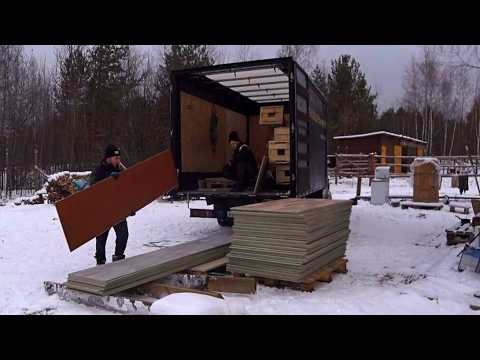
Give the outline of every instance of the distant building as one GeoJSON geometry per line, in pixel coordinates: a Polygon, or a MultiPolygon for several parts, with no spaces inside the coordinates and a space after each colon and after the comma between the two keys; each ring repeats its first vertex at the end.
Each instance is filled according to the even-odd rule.
{"type": "MultiPolygon", "coordinates": [[[[418,139],[383,131],[369,133],[363,134],[334,137],[335,144],[334,148],[336,153],[349,154],[366,154],[375,153],[382,156],[381,161],[382,164],[393,163],[392,159],[387,159],[386,156],[424,156],[427,144],[428,143],[418,139]]],[[[398,173],[402,172],[401,164],[409,163],[412,161],[400,161],[403,159],[395,159],[394,173],[398,173]]]]}

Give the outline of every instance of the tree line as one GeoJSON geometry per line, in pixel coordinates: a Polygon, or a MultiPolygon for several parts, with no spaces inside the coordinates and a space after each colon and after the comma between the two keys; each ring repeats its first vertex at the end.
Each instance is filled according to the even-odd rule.
{"type": "MultiPolygon", "coordinates": [[[[114,45],[69,45],[57,47],[54,64],[46,64],[27,54],[22,45],[0,45],[0,191],[15,188],[20,182],[35,178],[34,163],[44,169],[90,170],[98,161],[107,142],[121,145],[126,165],[132,164],[160,151],[169,145],[170,71],[186,67],[210,65],[227,61],[222,47],[206,45],[171,45],[158,47],[151,51],[140,51],[136,46],[114,45]]],[[[358,60],[347,54],[332,60],[328,67],[319,60],[317,45],[282,45],[277,52],[277,56],[292,56],[301,64],[327,98],[328,106],[329,141],[335,136],[382,130],[398,133],[428,141],[428,153],[435,155],[463,155],[467,144],[476,155],[480,153],[480,97],[479,87],[480,59],[478,46],[424,46],[405,70],[403,86],[404,92],[400,103],[380,113],[377,104],[378,95],[369,84],[358,60]]],[[[228,60],[244,61],[259,58],[258,48],[242,44],[228,60]]]]}
{"type": "Polygon", "coordinates": [[[26,178],[36,179],[38,174],[32,169],[35,164],[49,172],[58,169],[77,171],[92,169],[102,156],[106,143],[120,144],[123,160],[127,166],[144,159],[166,148],[169,144],[169,71],[179,68],[214,64],[221,55],[215,47],[204,45],[174,45],[157,48],[157,53],[143,52],[132,46],[102,45],[91,46],[69,45],[57,48],[56,61],[52,66],[38,62],[34,56],[28,56],[22,46],[0,45],[0,192],[30,185],[26,178]]]}

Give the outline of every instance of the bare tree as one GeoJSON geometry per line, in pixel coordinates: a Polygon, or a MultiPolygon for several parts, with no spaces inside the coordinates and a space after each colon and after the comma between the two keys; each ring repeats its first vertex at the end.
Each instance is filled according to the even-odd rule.
{"type": "Polygon", "coordinates": [[[455,81],[455,91],[457,99],[458,105],[458,114],[455,120],[451,143],[450,146],[449,155],[451,155],[455,140],[455,131],[457,127],[457,122],[463,123],[465,120],[465,115],[468,110],[470,103],[472,92],[472,85],[469,77],[468,68],[460,67],[454,71],[455,81]]]}
{"type": "Polygon", "coordinates": [[[443,45],[441,46],[437,46],[436,49],[443,59],[447,65],[457,67],[467,68],[471,69],[480,70],[480,45],[443,45]]]}
{"type": "Polygon", "coordinates": [[[237,48],[235,55],[235,59],[239,61],[245,61],[254,60],[259,58],[259,55],[255,45],[238,45],[237,48]]]}
{"type": "Polygon", "coordinates": [[[418,122],[418,114],[420,107],[420,94],[419,73],[417,61],[413,58],[412,58],[408,68],[406,70],[404,75],[403,84],[404,94],[403,99],[403,103],[408,110],[414,113],[414,117],[415,137],[419,139],[418,122]]]}
{"type": "Polygon", "coordinates": [[[318,49],[318,45],[281,45],[280,49],[277,52],[277,56],[282,57],[292,57],[309,73],[312,71],[314,66],[317,61],[318,49]]]}

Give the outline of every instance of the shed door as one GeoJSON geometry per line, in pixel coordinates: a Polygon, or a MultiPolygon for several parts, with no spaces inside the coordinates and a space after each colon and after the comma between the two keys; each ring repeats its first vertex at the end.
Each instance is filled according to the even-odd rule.
{"type": "Polygon", "coordinates": [[[395,155],[394,161],[395,165],[394,170],[395,173],[401,173],[401,172],[402,166],[401,168],[402,159],[400,158],[402,155],[402,146],[400,145],[394,145],[394,157],[395,155]]]}
{"type": "Polygon", "coordinates": [[[387,146],[385,145],[381,145],[381,164],[384,165],[388,162],[386,160],[387,152],[387,146]]]}

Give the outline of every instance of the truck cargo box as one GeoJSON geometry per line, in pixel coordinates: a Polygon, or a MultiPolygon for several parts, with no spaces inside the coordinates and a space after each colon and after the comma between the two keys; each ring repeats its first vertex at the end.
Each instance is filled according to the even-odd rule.
{"type": "MultiPolygon", "coordinates": [[[[281,160],[289,165],[287,182],[284,178],[277,187],[248,194],[249,202],[266,197],[321,197],[328,189],[327,166],[327,131],[326,116],[327,106],[325,98],[306,73],[291,57],[210,66],[173,71],[171,75],[171,146],[178,174],[180,193],[210,196],[213,192],[215,197],[238,199],[240,195],[231,193],[230,189],[215,189],[209,192],[199,188],[205,179],[222,177],[224,166],[233,154],[228,142],[228,134],[233,130],[237,131],[240,137],[252,149],[259,167],[264,156],[268,156],[268,144],[281,134],[287,146],[288,155],[281,160]],[[290,130],[285,134],[285,128],[290,130]]],[[[270,169],[275,177],[275,163],[270,169]]]]}

